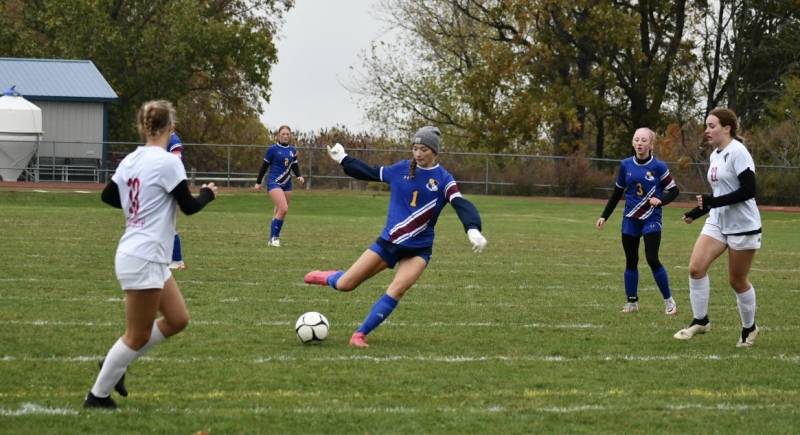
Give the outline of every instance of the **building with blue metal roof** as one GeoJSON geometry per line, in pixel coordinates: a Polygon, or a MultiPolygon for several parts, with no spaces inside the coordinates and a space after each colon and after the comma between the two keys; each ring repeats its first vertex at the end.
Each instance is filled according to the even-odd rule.
{"type": "Polygon", "coordinates": [[[41,109],[43,134],[39,145],[38,160],[40,165],[65,166],[73,165],[101,167],[105,150],[104,143],[108,141],[108,106],[117,100],[118,96],[91,60],[0,58],[0,91],[15,86],[18,93],[41,109]]]}

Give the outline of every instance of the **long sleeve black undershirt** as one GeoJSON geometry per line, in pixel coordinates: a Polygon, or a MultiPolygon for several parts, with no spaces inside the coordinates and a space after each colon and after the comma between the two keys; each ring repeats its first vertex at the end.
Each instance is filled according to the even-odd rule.
{"type": "Polygon", "coordinates": [[[367,181],[382,181],[380,178],[380,167],[373,167],[362,161],[348,155],[344,157],[341,163],[345,173],[350,176],[357,179],[367,181]]]}
{"type": "Polygon", "coordinates": [[[455,197],[450,202],[451,205],[455,210],[459,219],[462,223],[465,231],[472,229],[482,230],[481,218],[477,209],[471,202],[462,197],[455,197]]]}
{"type": "Polygon", "coordinates": [[[122,208],[121,201],[117,184],[113,181],[109,181],[109,182],[105,187],[101,194],[101,200],[106,203],[116,208],[122,208]]]}
{"type": "Polygon", "coordinates": [[[696,219],[706,214],[710,209],[729,205],[748,200],[755,197],[756,189],[756,182],[754,172],[748,168],[737,176],[740,182],[740,188],[730,193],[717,197],[710,195],[703,195],[703,208],[696,207],[683,215],[686,217],[696,219]]]}
{"type": "MultiPolygon", "coordinates": [[[[187,215],[191,215],[198,212],[214,199],[214,194],[212,190],[208,188],[202,188],[199,195],[195,197],[190,193],[187,180],[182,180],[170,193],[174,196],[182,212],[187,215]]],[[[110,181],[106,186],[101,194],[102,201],[116,208],[122,208],[118,185],[114,181],[110,181]]]]}
{"type": "Polygon", "coordinates": [[[291,169],[295,176],[297,177],[301,177],[300,168],[299,170],[299,165],[296,161],[291,165],[291,169]]]}
{"type": "Polygon", "coordinates": [[[264,176],[269,166],[269,163],[265,160],[264,160],[259,170],[258,176],[257,177],[256,184],[261,184],[264,176]]]}

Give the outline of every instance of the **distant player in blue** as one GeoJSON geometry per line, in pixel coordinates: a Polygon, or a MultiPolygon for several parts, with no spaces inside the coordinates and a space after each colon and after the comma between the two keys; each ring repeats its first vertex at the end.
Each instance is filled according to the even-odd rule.
{"type": "Polygon", "coordinates": [[[289,126],[284,125],[278,128],[278,141],[267,149],[254,188],[259,191],[262,187],[262,182],[265,174],[267,174],[267,190],[274,205],[273,216],[270,225],[270,237],[266,245],[274,247],[280,247],[280,233],[287,213],[292,191],[291,173],[293,172],[300,184],[304,184],[304,178],[301,176],[297,159],[297,152],[295,147],[290,144],[292,137],[292,132],[289,126]]]}
{"type": "MultiPolygon", "coordinates": [[[[181,239],[176,230],[174,237],[172,260],[168,267],[171,269],[185,269],[186,265],[183,259],[181,245],[181,239]]],[[[167,145],[167,151],[178,156],[182,161],[182,155],[184,147],[180,138],[175,132],[172,132],[169,138],[169,141],[167,145]]]]}
{"type": "Polygon", "coordinates": [[[436,162],[440,147],[440,133],[437,127],[422,127],[415,135],[413,142],[413,159],[400,161],[390,166],[373,167],[346,154],[340,143],[328,148],[329,156],[342,165],[346,174],[356,179],[388,183],[391,191],[386,225],[380,236],[347,271],[312,271],[305,276],[304,281],[310,284],[327,285],[339,291],[348,292],[358,287],[361,283],[387,268],[396,268],[396,274],[385,293],[374,305],[361,326],[351,336],[350,345],[359,348],[369,347],[365,337],[388,317],[409,288],[414,285],[426,268],[431,256],[434,239],[434,227],[444,206],[449,203],[453,206],[466,231],[474,252],[481,252],[487,243],[481,232],[481,220],[478,212],[472,203],[463,198],[452,175],[436,162]]]}
{"type": "Polygon", "coordinates": [[[620,167],[614,190],[601,216],[595,224],[601,230],[624,192],[626,197],[622,227],[622,243],[626,258],[626,268],[624,274],[624,282],[627,302],[621,311],[625,313],[638,312],[638,286],[639,282],[638,265],[639,237],[644,238],[646,259],[664,300],[666,315],[677,315],[677,307],[671,294],[667,271],[660,262],[658,256],[661,238],[662,224],[662,207],[675,199],[679,194],[679,190],[666,164],[652,156],[652,150],[655,140],[655,133],[647,128],[638,128],[635,133],[632,141],[635,155],[621,161],[620,167]]]}

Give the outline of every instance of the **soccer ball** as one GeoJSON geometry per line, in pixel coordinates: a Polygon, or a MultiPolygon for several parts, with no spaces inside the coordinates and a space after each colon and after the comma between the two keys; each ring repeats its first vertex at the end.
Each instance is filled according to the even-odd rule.
{"type": "Polygon", "coordinates": [[[296,322],[295,329],[297,335],[301,342],[306,343],[323,341],[328,336],[329,328],[329,323],[326,317],[320,313],[311,311],[313,312],[307,312],[300,316],[296,322]]]}

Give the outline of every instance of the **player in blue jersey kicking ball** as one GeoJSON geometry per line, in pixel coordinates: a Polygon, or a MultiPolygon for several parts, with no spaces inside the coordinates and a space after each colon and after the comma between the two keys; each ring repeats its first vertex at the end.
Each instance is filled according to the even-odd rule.
{"type": "Polygon", "coordinates": [[[434,239],[434,227],[442,209],[448,202],[453,206],[466,231],[474,252],[481,252],[488,242],[481,233],[481,220],[478,212],[472,203],[463,198],[452,175],[437,163],[441,134],[438,128],[428,126],[418,130],[413,139],[413,159],[403,160],[389,166],[373,167],[348,155],[340,143],[328,148],[329,156],[342,166],[346,174],[356,179],[388,183],[391,191],[386,225],[380,236],[347,271],[312,271],[305,276],[304,281],[309,284],[327,285],[339,291],[348,292],[358,287],[361,283],[387,268],[396,268],[396,274],[386,291],[373,306],[363,323],[351,336],[350,345],[357,348],[368,348],[367,335],[381,324],[393,311],[404,294],[415,284],[426,268],[431,256],[434,239]]]}
{"type": "Polygon", "coordinates": [[[300,173],[296,148],[290,144],[293,135],[290,127],[286,125],[281,125],[278,130],[277,137],[278,141],[269,147],[265,153],[261,167],[259,171],[254,189],[261,190],[264,177],[267,173],[267,191],[274,205],[273,217],[270,223],[270,236],[267,242],[267,246],[274,247],[280,247],[280,234],[288,209],[292,193],[292,183],[291,176],[293,172],[299,183],[304,185],[304,179],[300,173]]]}
{"type": "Polygon", "coordinates": [[[679,195],[679,190],[666,164],[653,156],[652,151],[655,140],[655,133],[648,128],[638,128],[634,134],[632,144],[636,155],[621,161],[619,171],[614,190],[601,216],[596,223],[596,227],[601,231],[624,192],[625,196],[624,216],[622,222],[622,243],[626,259],[626,268],[624,274],[624,284],[628,302],[623,306],[622,313],[638,312],[638,264],[639,239],[644,238],[646,259],[664,300],[666,315],[677,315],[677,307],[671,293],[667,271],[658,259],[662,227],[662,207],[675,199],[679,195]]]}

